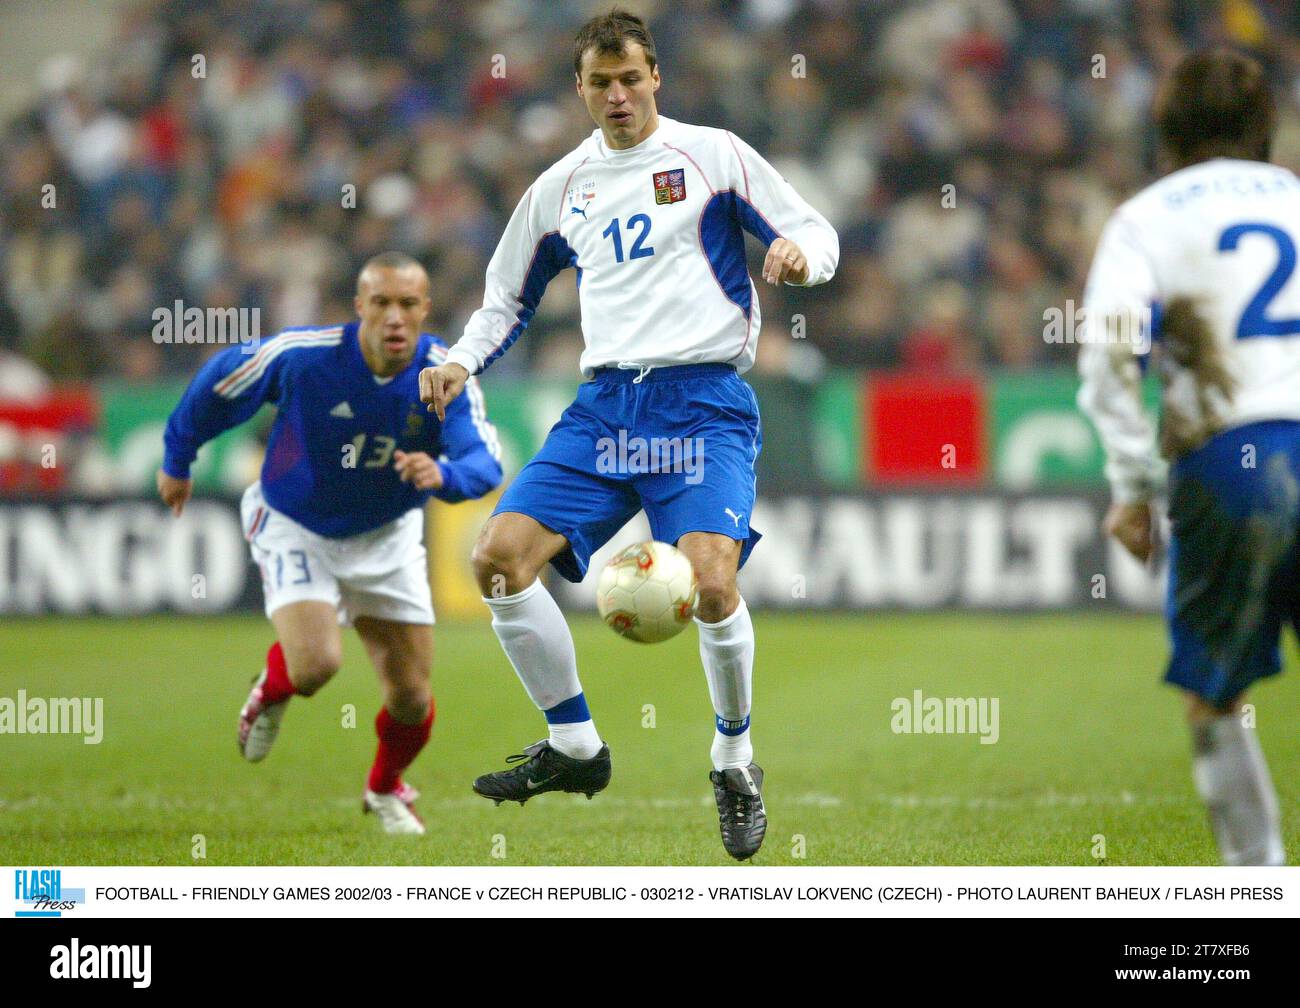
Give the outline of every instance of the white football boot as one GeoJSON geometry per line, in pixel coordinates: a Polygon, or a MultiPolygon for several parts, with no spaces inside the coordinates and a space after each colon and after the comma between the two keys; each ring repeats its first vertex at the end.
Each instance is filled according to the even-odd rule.
{"type": "Polygon", "coordinates": [[[262,689],[267,677],[265,668],[254,682],[248,698],[240,713],[238,740],[239,750],[247,761],[256,762],[263,760],[269,752],[277,736],[289,699],[273,704],[263,704],[262,689]]]}
{"type": "Polygon", "coordinates": [[[411,807],[420,794],[417,790],[404,782],[400,782],[397,790],[390,793],[377,793],[366,788],[363,799],[363,812],[372,812],[376,814],[385,832],[389,834],[421,835],[425,833],[425,825],[411,807]]]}

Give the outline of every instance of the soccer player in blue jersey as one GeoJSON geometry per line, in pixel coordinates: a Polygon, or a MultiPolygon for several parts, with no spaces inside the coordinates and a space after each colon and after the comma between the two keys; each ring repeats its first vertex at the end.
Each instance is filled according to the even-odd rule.
{"type": "Polygon", "coordinates": [[[265,608],[278,636],[240,714],[238,742],[245,759],[260,762],[273,744],[291,696],[312,696],[334,676],[341,663],[340,623],[354,625],[380,678],[384,702],[375,722],[379,748],[364,791],[364,805],[389,833],[424,833],[412,806],[417,793],[400,777],[429,739],[435,711],[430,683],[433,614],[422,535],[422,506],[431,496],[451,503],[481,497],[501,483],[500,447],[477,386],[435,420],[419,402],[419,369],[445,360],[445,343],[420,329],[430,309],[427,273],[412,257],[388,251],[371,259],[358,276],[355,304],[360,321],[328,328],[289,329],[264,342],[253,356],[234,346],[216,355],[202,367],[168,421],[158,491],[178,516],[191,494],[190,467],[201,444],[252,417],[265,402],[278,407],[259,481],[247,489],[242,504],[243,527],[263,580],[265,608]]]}
{"type": "Polygon", "coordinates": [[[485,775],[473,783],[476,793],[500,802],[556,790],[594,795],[611,779],[609,750],[596,731],[578,676],[573,640],[561,612],[537,575],[548,562],[570,581],[582,580],[591,555],[643,507],[655,539],[676,545],[690,558],[699,584],[699,647],[715,715],[711,777],[724,847],[736,859],[750,858],[762,843],[767,821],[749,730],[755,640],[750,617],[735,578],[760,535],[748,524],[755,499],[755,460],[761,446],[758,408],[751,388],[738,376],[754,363],[760,321],[756,291],[746,268],[744,232],[754,235],[767,250],[762,276],[769,282],[811,286],[830,280],[838,261],[838,239],[832,227],[752,148],[725,130],[688,125],[658,114],[654,97],[661,81],[653,40],[640,18],[616,10],[586,23],[574,41],[576,88],[598,128],[584,143],[541,175],[520,200],[488,268],[484,301],[443,363],[421,373],[422,396],[438,415],[523,333],[549,281],[565,267],[576,267],[585,348],[579,364],[589,381],[501,500],[475,548],[474,566],[498,638],[530,697],[545,714],[550,737],[527,748],[513,769],[485,775]],[[689,447],[695,472],[671,471],[630,461],[610,472],[600,446],[639,440],[689,447]]]}
{"type": "Polygon", "coordinates": [[[1285,622],[1300,629],[1300,282],[1295,274],[1300,227],[1300,178],[1269,161],[1274,106],[1267,75],[1256,61],[1225,49],[1185,57],[1162,87],[1155,113],[1168,173],[1117,209],[1102,235],[1084,296],[1089,337],[1080,352],[1080,405],[1092,416],[1105,447],[1113,500],[1105,528],[1135,557],[1146,562],[1154,547],[1152,502],[1167,478],[1171,532],[1166,611],[1172,650],[1165,679],[1185,692],[1193,739],[1195,785],[1206,804],[1222,858],[1228,865],[1279,865],[1285,861],[1277,797],[1244,700],[1249,687],[1280,672],[1279,635],[1285,622]],[[1147,341],[1125,337],[1151,330],[1164,389],[1159,434],[1141,404],[1138,356],[1147,341]]]}

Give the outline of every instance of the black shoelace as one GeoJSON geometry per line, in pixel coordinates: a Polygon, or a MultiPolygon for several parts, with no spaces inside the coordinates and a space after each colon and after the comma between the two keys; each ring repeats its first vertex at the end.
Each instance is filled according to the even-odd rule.
{"type": "Polygon", "coordinates": [[[727,798],[729,804],[725,814],[724,822],[741,828],[748,829],[754,825],[755,812],[758,806],[758,799],[754,796],[750,796],[728,791],[727,798]]]}
{"type": "Polygon", "coordinates": [[[553,750],[546,748],[534,754],[520,753],[507,756],[506,762],[512,764],[520,764],[505,772],[513,778],[523,777],[530,780],[530,772],[535,765],[538,770],[544,770],[550,765],[546,758],[553,750]]]}

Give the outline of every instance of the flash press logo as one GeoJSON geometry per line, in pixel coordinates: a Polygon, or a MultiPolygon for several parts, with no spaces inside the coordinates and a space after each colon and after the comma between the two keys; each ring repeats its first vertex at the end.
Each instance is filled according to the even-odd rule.
{"type": "Polygon", "coordinates": [[[60,869],[16,869],[15,874],[15,900],[21,908],[24,904],[29,908],[15,910],[15,917],[61,917],[63,911],[73,909],[77,903],[85,903],[85,890],[81,888],[63,888],[60,869]]]}

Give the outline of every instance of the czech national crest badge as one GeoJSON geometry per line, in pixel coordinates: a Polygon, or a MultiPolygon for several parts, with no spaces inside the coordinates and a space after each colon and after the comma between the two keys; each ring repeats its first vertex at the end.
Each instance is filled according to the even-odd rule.
{"type": "Polygon", "coordinates": [[[686,199],[684,168],[653,173],[653,182],[656,204],[670,204],[686,199]]]}

